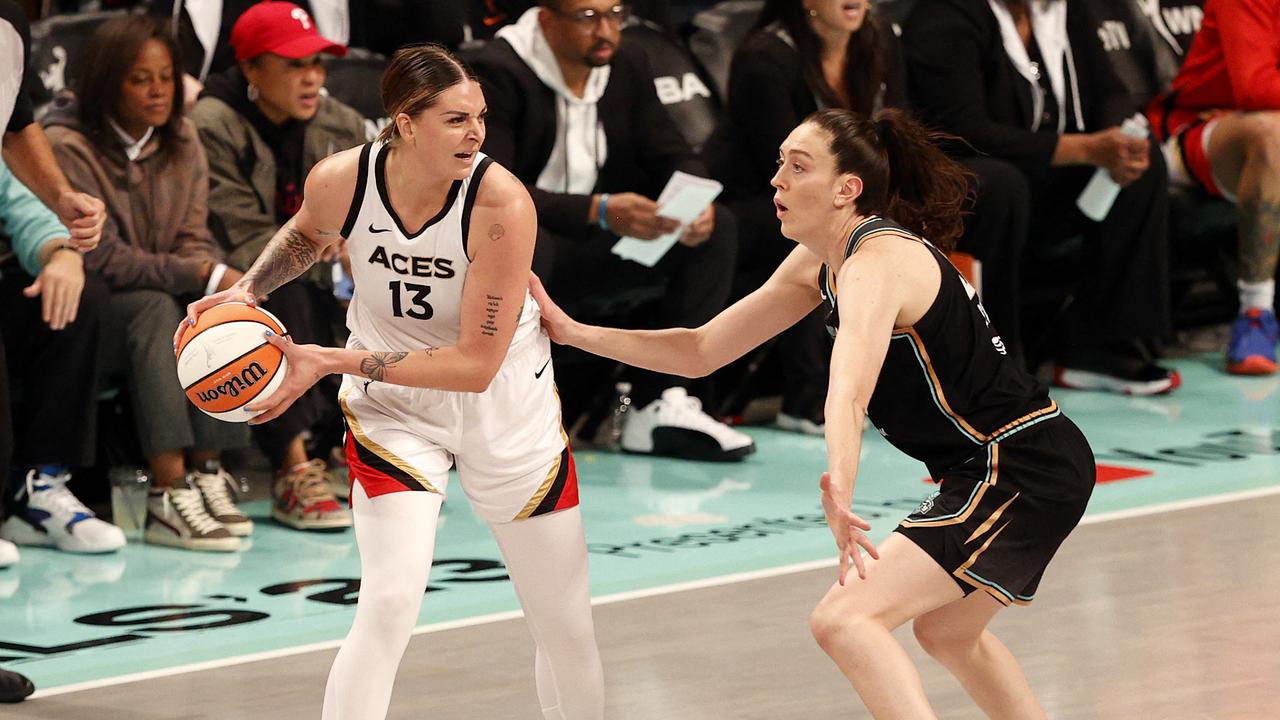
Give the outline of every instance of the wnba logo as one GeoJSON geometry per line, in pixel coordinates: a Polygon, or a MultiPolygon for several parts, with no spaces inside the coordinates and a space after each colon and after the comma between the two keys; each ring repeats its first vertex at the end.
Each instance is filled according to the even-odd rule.
{"type": "Polygon", "coordinates": [[[265,369],[257,362],[253,362],[237,376],[233,375],[226,381],[212,388],[197,393],[197,397],[204,402],[210,402],[220,397],[237,397],[241,391],[253,386],[267,374],[265,369]]]}

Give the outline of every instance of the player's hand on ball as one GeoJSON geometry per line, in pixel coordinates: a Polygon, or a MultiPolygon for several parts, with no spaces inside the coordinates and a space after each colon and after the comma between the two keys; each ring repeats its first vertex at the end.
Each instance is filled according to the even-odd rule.
{"type": "Polygon", "coordinates": [[[537,275],[531,272],[529,284],[530,291],[540,310],[542,326],[548,334],[551,340],[559,344],[571,344],[569,338],[569,332],[575,323],[549,296],[537,275]]]}
{"type": "Polygon", "coordinates": [[[267,397],[247,405],[246,410],[257,414],[247,422],[251,425],[257,425],[268,422],[283,414],[293,403],[327,373],[322,368],[321,346],[295,344],[288,339],[268,330],[264,335],[270,344],[282,351],[289,365],[283,383],[267,397]]]}
{"type": "Polygon", "coordinates": [[[871,558],[879,559],[878,552],[864,531],[871,529],[871,525],[849,510],[850,498],[840,497],[833,487],[829,473],[823,473],[820,483],[822,491],[822,502],[828,525],[832,533],[840,553],[839,566],[839,585],[845,585],[850,559],[852,559],[860,579],[866,579],[865,562],[861,555],[859,548],[865,549],[871,558]]]}
{"type": "Polygon", "coordinates": [[[203,297],[187,305],[187,317],[181,321],[175,331],[173,339],[173,346],[176,350],[180,344],[183,336],[188,329],[196,324],[199,315],[216,305],[227,302],[239,302],[256,307],[258,300],[252,292],[242,285],[234,285],[225,290],[203,297]]]}

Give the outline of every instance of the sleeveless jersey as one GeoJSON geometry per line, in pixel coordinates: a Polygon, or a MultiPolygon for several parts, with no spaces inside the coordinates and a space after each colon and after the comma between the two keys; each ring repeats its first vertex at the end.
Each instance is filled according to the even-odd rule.
{"type": "MultiPolygon", "coordinates": [[[[985,451],[986,446],[1061,413],[1044,386],[1011,358],[972,288],[944,254],[926,240],[885,219],[873,216],[860,223],[848,239],[845,257],[852,255],[869,238],[887,233],[905,235],[929,247],[939,266],[942,278],[936,298],[921,319],[911,327],[895,328],[868,410],[868,417],[892,445],[925,464],[936,479],[943,477],[944,472],[985,451]]],[[[825,263],[819,272],[819,288],[829,309],[827,328],[834,338],[839,324],[836,282],[825,263]]]]}
{"type": "MultiPolygon", "coordinates": [[[[360,154],[359,173],[353,200],[340,234],[346,239],[355,290],[347,312],[347,327],[362,347],[380,350],[412,350],[458,344],[463,290],[469,265],[468,244],[472,210],[482,177],[494,160],[477,152],[469,177],[453,181],[441,210],[418,230],[406,229],[391,205],[387,191],[386,164],[389,147],[381,142],[366,144],[360,154]]],[[[538,333],[539,319],[537,307],[526,288],[513,346],[538,333]]]]}

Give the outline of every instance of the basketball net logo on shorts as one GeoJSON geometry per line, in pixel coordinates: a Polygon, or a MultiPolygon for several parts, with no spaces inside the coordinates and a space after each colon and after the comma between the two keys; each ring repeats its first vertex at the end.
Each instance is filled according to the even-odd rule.
{"type": "Polygon", "coordinates": [[[252,362],[238,375],[231,375],[226,381],[207,390],[199,391],[196,396],[203,402],[211,402],[220,397],[237,397],[243,391],[253,386],[267,375],[266,370],[257,362],[252,362]]]}

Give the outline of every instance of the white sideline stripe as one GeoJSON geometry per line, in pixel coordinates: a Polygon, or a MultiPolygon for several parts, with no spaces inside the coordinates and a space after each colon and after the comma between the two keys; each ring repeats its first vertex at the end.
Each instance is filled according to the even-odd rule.
{"type": "MultiPolygon", "coordinates": [[[[39,690],[31,696],[31,700],[58,695],[273,659],[338,648],[342,641],[334,640],[190,664],[39,690]]],[[[649,588],[593,597],[592,606],[605,605],[645,598],[774,577],[836,566],[837,560],[830,558],[649,588]]],[[[1280,494],[1280,485],[1152,505],[1131,509],[1086,515],[1079,524],[1089,525],[1253,499],[1280,494]]],[[[413,635],[427,634],[522,618],[522,611],[506,611],[469,618],[423,625],[414,629],[413,635]]]]}

